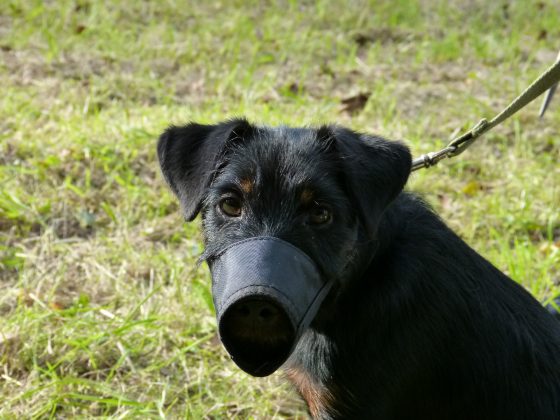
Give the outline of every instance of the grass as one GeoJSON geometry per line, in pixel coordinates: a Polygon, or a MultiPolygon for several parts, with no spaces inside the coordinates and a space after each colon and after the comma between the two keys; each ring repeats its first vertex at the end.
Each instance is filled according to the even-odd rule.
{"type": "MultiPolygon", "coordinates": [[[[531,2],[433,1],[316,1],[146,2],[135,0],[123,2],[7,0],[0,5],[0,333],[0,417],[227,418],[306,418],[302,403],[278,373],[267,379],[249,378],[231,363],[217,340],[206,267],[195,265],[201,248],[198,224],[185,225],[160,175],[155,158],[155,139],[167,125],[192,120],[210,122],[241,114],[258,123],[304,125],[335,122],[361,130],[407,140],[416,156],[443,146],[454,131],[466,129],[501,109],[555,59],[560,35],[560,8],[554,0],[531,2]],[[369,100],[345,112],[340,101],[362,93],[369,94],[369,100]]],[[[486,136],[464,155],[413,175],[408,188],[419,191],[469,244],[543,301],[560,292],[560,111],[555,101],[543,121],[537,119],[537,102],[486,136]]]]}

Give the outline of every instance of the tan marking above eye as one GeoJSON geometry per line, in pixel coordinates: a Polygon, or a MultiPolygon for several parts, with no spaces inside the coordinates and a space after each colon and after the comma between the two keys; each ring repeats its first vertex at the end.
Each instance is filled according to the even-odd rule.
{"type": "Polygon", "coordinates": [[[303,190],[300,197],[302,204],[307,205],[311,203],[313,199],[313,193],[309,188],[308,190],[307,188],[303,190]]]}
{"type": "Polygon", "coordinates": [[[253,189],[254,184],[253,180],[252,180],[248,178],[244,178],[240,180],[239,184],[244,193],[249,194],[253,189]]]}

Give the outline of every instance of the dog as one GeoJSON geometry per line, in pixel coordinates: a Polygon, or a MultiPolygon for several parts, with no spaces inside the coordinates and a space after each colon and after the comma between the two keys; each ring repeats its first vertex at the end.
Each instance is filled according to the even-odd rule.
{"type": "Polygon", "coordinates": [[[254,126],[244,119],[234,119],[214,125],[189,124],[169,127],[160,137],[157,150],[163,176],[181,204],[185,220],[191,221],[201,213],[205,247],[202,259],[208,262],[212,275],[220,338],[238,366],[255,376],[267,376],[280,366],[307,404],[310,416],[322,419],[560,419],[560,323],[527,292],[463,242],[418,195],[403,191],[411,170],[411,153],[403,143],[360,133],[338,126],[302,128],[254,126]]]}

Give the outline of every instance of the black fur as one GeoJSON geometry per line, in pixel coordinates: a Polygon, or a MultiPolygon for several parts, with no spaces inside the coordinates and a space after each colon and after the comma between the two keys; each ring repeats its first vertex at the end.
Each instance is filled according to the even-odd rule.
{"type": "Polygon", "coordinates": [[[411,157],[405,145],[334,126],[317,129],[252,127],[246,120],[235,120],[212,126],[193,124],[168,129],[159,140],[158,153],[165,179],[181,201],[187,221],[202,213],[206,248],[204,257],[211,257],[230,244],[244,238],[265,235],[282,238],[306,252],[324,273],[337,273],[338,282],[284,368],[305,399],[314,418],[329,419],[560,419],[560,323],[521,287],[482,258],[449,229],[419,197],[401,191],[410,173],[411,157]],[[232,195],[243,205],[241,217],[229,217],[220,210],[220,201],[232,195]],[[331,210],[332,222],[318,225],[309,222],[317,206],[331,210]],[[313,200],[304,200],[305,192],[313,200]]]}

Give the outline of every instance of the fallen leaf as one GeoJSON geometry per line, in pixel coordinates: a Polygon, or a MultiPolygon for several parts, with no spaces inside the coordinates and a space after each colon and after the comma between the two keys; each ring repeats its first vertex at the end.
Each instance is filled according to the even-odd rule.
{"type": "Polygon", "coordinates": [[[358,94],[341,100],[342,105],[343,103],[342,112],[346,112],[352,114],[356,113],[364,109],[371,94],[368,92],[363,92],[358,94]]]}

